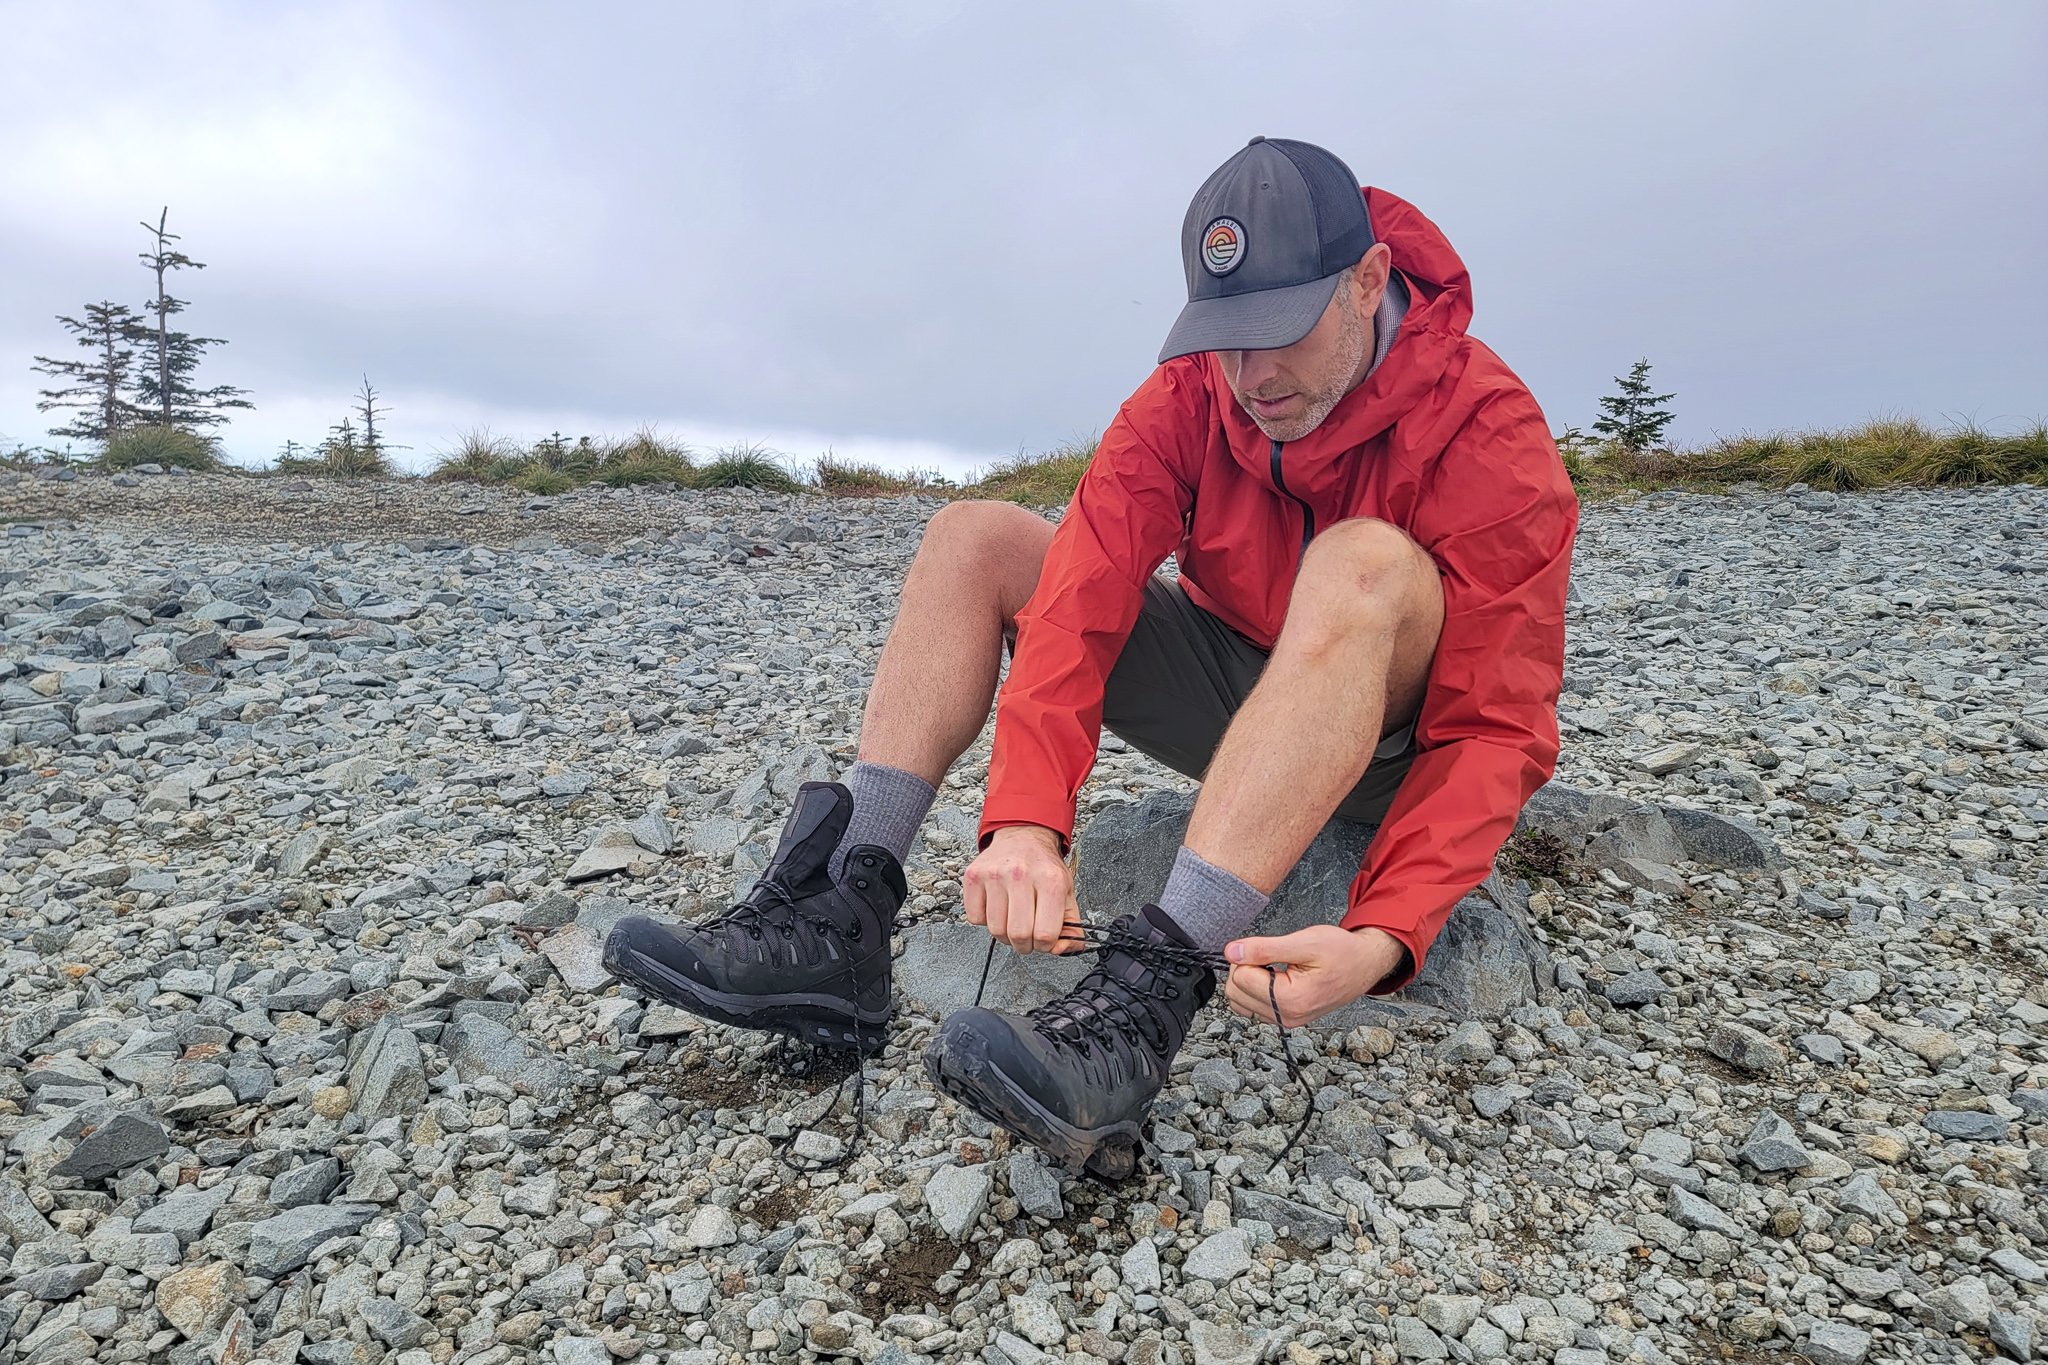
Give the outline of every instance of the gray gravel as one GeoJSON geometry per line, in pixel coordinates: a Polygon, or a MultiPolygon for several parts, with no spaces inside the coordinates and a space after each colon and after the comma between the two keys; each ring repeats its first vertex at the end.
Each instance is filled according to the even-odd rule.
{"type": "MultiPolygon", "coordinates": [[[[936,500],[591,492],[547,501],[463,488],[358,490],[152,475],[54,485],[0,473],[9,527],[0,573],[0,1361],[549,1362],[717,1365],[740,1358],[1175,1364],[1209,1361],[1869,1361],[2033,1358],[2048,1327],[2048,858],[2048,494],[2038,489],[1653,496],[1587,507],[1574,582],[1560,783],[1526,822],[1578,856],[1512,875],[1554,969],[1531,1000],[1477,1022],[1396,1005],[1379,1024],[1297,1038],[1318,1121],[1280,1158],[1302,1109],[1269,1030],[1205,1014],[1161,1100],[1145,1176],[1115,1190],[1065,1177],[931,1091],[917,1062],[936,1020],[912,1005],[866,1076],[870,1137],[842,1170],[794,1174],[777,1147],[825,1158],[848,1136],[845,1104],[820,1117],[838,1072],[785,1076],[776,1047],[648,1003],[606,979],[591,951],[623,913],[693,914],[725,903],[763,865],[797,782],[844,771],[899,582],[936,500]]],[[[908,865],[912,918],[954,916],[988,763],[989,727],[947,779],[908,865]]],[[[1105,737],[1083,815],[1193,785],[1105,737]]]]}

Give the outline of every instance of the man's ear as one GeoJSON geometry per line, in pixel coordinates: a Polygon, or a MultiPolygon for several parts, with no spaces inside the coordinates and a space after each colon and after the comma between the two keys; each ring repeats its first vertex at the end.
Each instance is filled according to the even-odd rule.
{"type": "Polygon", "coordinates": [[[1377,242],[1360,257],[1355,278],[1361,308],[1368,317],[1377,309],[1389,279],[1391,270],[1391,249],[1383,242],[1377,242]]]}

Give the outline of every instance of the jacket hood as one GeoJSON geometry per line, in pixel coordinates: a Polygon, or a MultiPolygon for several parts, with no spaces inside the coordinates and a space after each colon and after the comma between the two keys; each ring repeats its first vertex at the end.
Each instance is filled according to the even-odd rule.
{"type": "MultiPolygon", "coordinates": [[[[1310,467],[1336,458],[1387,430],[1437,384],[1464,344],[1472,312],[1469,278],[1464,263],[1440,229],[1409,202],[1376,187],[1362,188],[1375,238],[1390,246],[1391,266],[1407,280],[1411,293],[1409,306],[1386,358],[1364,383],[1346,395],[1315,430],[1287,446],[1289,468],[1310,467]]],[[[1248,469],[1262,469],[1271,443],[1237,401],[1213,352],[1203,356],[1206,378],[1235,450],[1248,469]]]]}

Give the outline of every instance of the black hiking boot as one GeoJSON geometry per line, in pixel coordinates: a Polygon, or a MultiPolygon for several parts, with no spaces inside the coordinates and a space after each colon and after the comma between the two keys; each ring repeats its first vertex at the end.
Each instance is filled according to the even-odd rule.
{"type": "Polygon", "coordinates": [[[672,924],[637,916],[621,920],[605,938],[603,961],[609,971],[652,995],[700,1017],[731,1025],[781,1033],[814,1045],[872,1053],[881,1049],[892,1010],[890,935],[908,889],[900,863],[887,848],[862,844],[847,851],[843,876],[833,878],[828,863],[851,817],[851,793],[840,782],[802,782],[771,862],[742,901],[699,923],[672,924]]]}
{"type": "Polygon", "coordinates": [[[1082,1170],[1117,1181],[1134,1172],[1141,1126],[1196,1013],[1217,988],[1213,956],[1196,948],[1157,906],[1148,904],[1139,913],[1116,920],[1105,931],[1096,968],[1073,990],[1021,1016],[977,1007],[951,1014],[924,1054],[927,1073],[939,1090],[1052,1155],[1074,1173],[1082,1170]]]}

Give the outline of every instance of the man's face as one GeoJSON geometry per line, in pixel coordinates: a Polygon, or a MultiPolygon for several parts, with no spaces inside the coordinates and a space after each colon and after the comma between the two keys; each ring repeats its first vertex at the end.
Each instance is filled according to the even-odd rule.
{"type": "MultiPolygon", "coordinates": [[[[1371,316],[1385,285],[1384,270],[1369,272],[1379,274],[1378,288],[1362,289],[1359,279],[1373,263],[1369,252],[1365,263],[1342,280],[1316,326],[1299,341],[1282,349],[1217,351],[1225,377],[1242,408],[1270,440],[1286,442],[1300,439],[1319,426],[1342,398],[1363,378],[1374,339],[1371,316]]],[[[1373,250],[1386,251],[1382,243],[1373,250]]]]}

